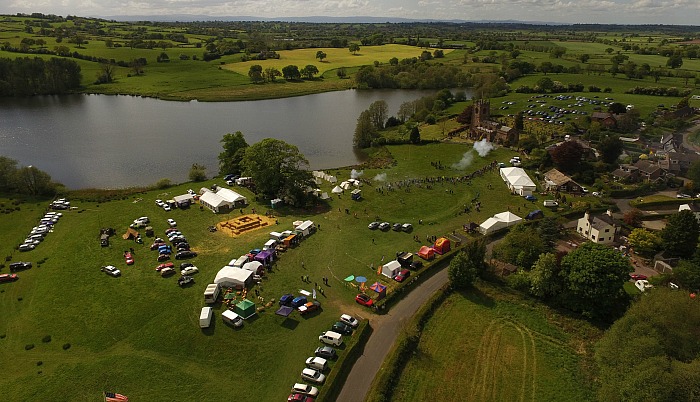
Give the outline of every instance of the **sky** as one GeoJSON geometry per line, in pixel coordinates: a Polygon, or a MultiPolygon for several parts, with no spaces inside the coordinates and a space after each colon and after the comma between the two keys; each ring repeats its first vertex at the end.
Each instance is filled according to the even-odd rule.
{"type": "Polygon", "coordinates": [[[471,21],[486,20],[510,20],[565,23],[663,24],[686,25],[700,25],[700,0],[233,0],[229,1],[223,0],[1,0],[0,14],[31,13],[35,12],[65,16],[102,17],[133,15],[166,15],[177,14],[204,15],[216,17],[239,16],[251,16],[272,18],[316,16],[349,17],[363,16],[445,20],[459,19],[471,21]]]}

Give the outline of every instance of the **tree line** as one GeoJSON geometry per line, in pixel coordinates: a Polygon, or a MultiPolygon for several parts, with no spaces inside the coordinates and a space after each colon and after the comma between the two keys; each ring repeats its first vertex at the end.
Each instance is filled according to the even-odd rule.
{"type": "Polygon", "coordinates": [[[32,58],[27,57],[15,59],[0,58],[0,96],[8,97],[13,96],[48,95],[66,93],[79,88],[82,76],[80,67],[75,61],[58,58],[52,58],[47,61],[40,58],[32,58]]]}
{"type": "Polygon", "coordinates": [[[49,174],[33,166],[19,166],[17,161],[7,157],[0,156],[0,192],[13,194],[42,195],[54,195],[64,190],[63,185],[53,182],[49,174]]]}

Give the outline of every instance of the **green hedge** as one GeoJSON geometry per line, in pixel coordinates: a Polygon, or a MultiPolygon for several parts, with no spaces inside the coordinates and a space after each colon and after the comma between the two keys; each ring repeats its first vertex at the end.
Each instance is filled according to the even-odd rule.
{"type": "Polygon", "coordinates": [[[369,324],[369,320],[363,320],[359,324],[352,337],[344,337],[345,340],[351,339],[351,342],[346,342],[347,348],[343,353],[340,353],[334,368],[326,377],[325,385],[322,387],[316,400],[320,402],[329,401],[335,401],[343,388],[345,381],[356,361],[362,354],[366,344],[373,331],[369,324]]]}
{"type": "Polygon", "coordinates": [[[441,305],[451,292],[450,284],[447,284],[425,303],[414,316],[412,320],[407,324],[405,329],[398,338],[394,347],[386,358],[372,384],[367,397],[366,402],[381,402],[390,401],[398,380],[405,365],[410,359],[417,348],[420,341],[421,333],[425,325],[439,306],[441,305]]]}
{"type": "Polygon", "coordinates": [[[666,206],[664,205],[678,206],[684,204],[694,204],[697,199],[675,199],[661,200],[645,202],[631,202],[630,205],[636,208],[643,209],[650,207],[657,206],[666,206]]]}

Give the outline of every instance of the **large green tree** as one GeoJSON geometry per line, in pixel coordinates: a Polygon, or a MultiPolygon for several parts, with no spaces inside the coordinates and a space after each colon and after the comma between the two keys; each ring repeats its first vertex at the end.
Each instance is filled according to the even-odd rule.
{"type": "Polygon", "coordinates": [[[366,110],[359,115],[358,119],[354,134],[353,141],[353,145],[358,148],[366,148],[372,146],[372,140],[376,137],[377,131],[371,119],[370,112],[366,110]]]}
{"type": "Polygon", "coordinates": [[[538,258],[541,253],[545,252],[545,245],[536,228],[532,226],[522,225],[517,225],[505,236],[501,242],[494,247],[493,252],[494,257],[498,259],[518,266],[529,270],[538,258]]]}
{"type": "Polygon", "coordinates": [[[685,210],[669,216],[667,226],[661,231],[661,236],[664,249],[669,255],[687,258],[694,254],[698,245],[698,237],[700,233],[700,226],[693,212],[685,210]]]}
{"type": "Polygon", "coordinates": [[[218,155],[219,167],[219,174],[229,174],[240,175],[242,172],[241,162],[245,154],[245,150],[249,146],[241,132],[237,131],[236,133],[228,133],[224,135],[221,141],[224,150],[218,155]]]}
{"type": "Polygon", "coordinates": [[[545,299],[557,296],[561,293],[561,282],[559,276],[560,269],[556,254],[551,253],[542,253],[533,266],[529,274],[530,282],[530,293],[538,297],[545,299]]]}
{"type": "Polygon", "coordinates": [[[634,228],[628,237],[629,243],[633,248],[636,253],[644,257],[652,257],[657,252],[661,245],[661,239],[658,234],[643,228],[634,228]]]}
{"type": "Polygon", "coordinates": [[[478,274],[478,270],[474,263],[464,251],[460,251],[450,262],[448,269],[448,277],[453,288],[458,289],[465,289],[471,287],[478,274]]]}
{"type": "Polygon", "coordinates": [[[548,151],[553,162],[558,168],[566,173],[575,173],[581,165],[581,160],[583,153],[583,148],[578,141],[566,141],[548,151]]]}
{"type": "Polygon", "coordinates": [[[625,315],[608,329],[597,346],[595,356],[599,369],[600,386],[598,396],[599,401],[690,401],[697,400],[700,393],[700,343],[697,331],[700,326],[700,309],[697,301],[688,297],[687,293],[671,291],[667,289],[655,289],[630,308],[625,315]]]}
{"type": "Polygon", "coordinates": [[[611,322],[625,307],[628,301],[623,285],[629,280],[629,275],[633,270],[628,260],[611,247],[589,242],[584,244],[564,257],[561,262],[561,268],[560,275],[563,287],[561,298],[562,304],[568,308],[592,318],[611,322]]]}
{"type": "Polygon", "coordinates": [[[300,205],[306,202],[306,190],[313,185],[312,175],[308,168],[309,162],[297,147],[277,139],[267,138],[247,148],[241,164],[245,175],[252,177],[257,193],[267,199],[282,198],[295,205],[300,205]]]}
{"type": "Polygon", "coordinates": [[[623,144],[618,135],[610,134],[601,139],[599,143],[598,148],[601,154],[601,158],[605,163],[612,164],[616,163],[623,150],[623,144]]]}
{"type": "Polygon", "coordinates": [[[673,270],[673,277],[676,282],[684,288],[696,291],[700,290],[700,265],[697,264],[697,261],[681,260],[673,270]]]}

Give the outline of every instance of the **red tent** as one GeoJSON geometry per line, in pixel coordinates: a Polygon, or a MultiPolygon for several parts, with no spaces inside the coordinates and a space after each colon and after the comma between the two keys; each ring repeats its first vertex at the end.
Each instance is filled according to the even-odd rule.
{"type": "Polygon", "coordinates": [[[422,246],[418,252],[417,253],[418,256],[426,260],[432,260],[434,257],[434,250],[431,248],[427,246],[422,246]]]}
{"type": "Polygon", "coordinates": [[[441,255],[450,251],[450,240],[443,237],[437,239],[433,247],[434,251],[439,254],[441,255]]]}

